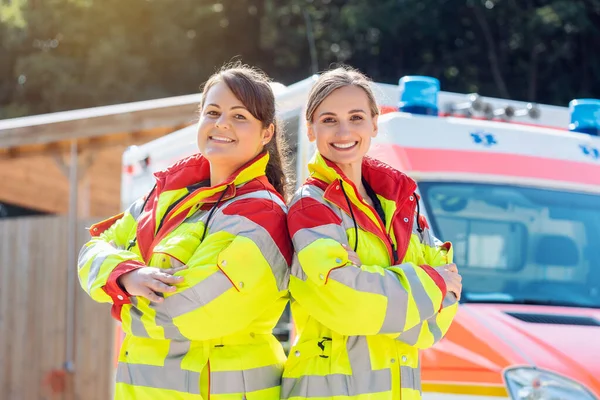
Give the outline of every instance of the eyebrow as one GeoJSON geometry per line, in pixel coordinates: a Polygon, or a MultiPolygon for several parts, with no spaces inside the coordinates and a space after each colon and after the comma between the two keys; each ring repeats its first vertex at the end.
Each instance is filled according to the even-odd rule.
{"type": "MultiPolygon", "coordinates": [[[[358,112],[366,114],[366,113],[364,110],[360,109],[355,109],[351,110],[347,113],[350,114],[356,113],[358,112]]],[[[321,117],[325,115],[330,115],[334,116],[338,115],[332,112],[324,112],[320,114],[319,113],[319,117],[321,117]]]]}
{"type": "MultiPolygon", "coordinates": [[[[248,111],[246,107],[242,106],[234,106],[230,108],[232,109],[230,110],[239,109],[243,109],[247,111],[248,111]]],[[[218,104],[212,103],[208,104],[207,103],[207,107],[212,106],[220,109],[221,108],[218,104]]]]}

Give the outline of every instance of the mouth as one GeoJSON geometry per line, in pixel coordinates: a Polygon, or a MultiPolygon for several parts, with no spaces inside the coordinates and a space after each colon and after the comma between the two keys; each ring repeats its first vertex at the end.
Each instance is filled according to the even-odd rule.
{"type": "Polygon", "coordinates": [[[208,137],[210,141],[212,141],[218,143],[233,143],[234,141],[235,140],[222,136],[213,135],[208,137]]]}
{"type": "Polygon", "coordinates": [[[358,141],[351,141],[353,142],[335,143],[330,143],[331,146],[337,150],[343,151],[347,151],[352,149],[356,147],[358,145],[358,141]]]}

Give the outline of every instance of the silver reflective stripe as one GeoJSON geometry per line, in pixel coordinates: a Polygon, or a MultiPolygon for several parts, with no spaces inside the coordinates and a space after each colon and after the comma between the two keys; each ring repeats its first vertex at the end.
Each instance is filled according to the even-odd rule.
{"type": "Polygon", "coordinates": [[[81,249],[78,256],[78,270],[80,270],[84,267],[88,260],[89,255],[88,253],[95,251],[95,246],[84,245],[81,249]]]}
{"type": "Polygon", "coordinates": [[[156,311],[158,317],[158,313],[164,313],[173,318],[177,317],[195,310],[208,303],[220,296],[228,290],[232,289],[233,287],[229,279],[221,271],[217,271],[207,278],[193,286],[179,293],[166,297],[162,303],[153,303],[153,307],[156,311]]]}
{"type": "Polygon", "coordinates": [[[408,330],[401,333],[401,335],[395,340],[398,340],[409,345],[414,346],[417,342],[420,336],[421,331],[423,326],[423,324],[418,324],[418,325],[408,330]]]}
{"type": "Polygon", "coordinates": [[[339,242],[346,243],[347,239],[346,233],[340,225],[334,224],[328,224],[319,226],[311,228],[305,228],[301,229],[294,234],[293,241],[295,250],[298,252],[302,250],[315,241],[319,239],[325,239],[329,238],[339,242]]]}
{"type": "Polygon", "coordinates": [[[263,199],[270,200],[277,204],[285,212],[287,212],[287,207],[285,203],[277,196],[267,190],[261,190],[249,193],[235,197],[223,203],[224,204],[218,208],[223,209],[232,203],[236,201],[247,199],[263,199]]]}
{"type": "Polygon", "coordinates": [[[436,315],[427,321],[428,327],[434,338],[434,343],[438,342],[442,339],[443,335],[443,334],[437,323],[437,318],[438,314],[436,314],[436,315]]]}
{"type": "MultiPolygon", "coordinates": [[[[289,271],[287,262],[276,243],[267,230],[258,224],[245,217],[238,215],[222,215],[221,218],[216,218],[211,230],[218,231],[224,231],[236,236],[246,237],[254,242],[271,268],[273,274],[276,280],[279,290],[285,290],[288,286],[289,271]]],[[[287,232],[283,233],[287,236],[287,232]]]]}
{"type": "Polygon", "coordinates": [[[367,340],[365,336],[348,336],[346,343],[346,347],[353,374],[361,373],[364,371],[370,372],[371,366],[370,353],[367,340]]]}
{"type": "Polygon", "coordinates": [[[138,298],[135,296],[131,296],[130,299],[132,307],[130,308],[131,324],[131,332],[133,336],[139,337],[143,337],[145,338],[149,336],[145,327],[141,319],[143,313],[137,308],[138,302],[138,298]]]}
{"type": "Polygon", "coordinates": [[[387,306],[385,318],[379,333],[397,333],[403,331],[406,323],[406,310],[408,302],[408,293],[401,284],[398,275],[391,271],[385,270],[383,275],[362,270],[353,266],[346,266],[346,267],[335,269],[331,271],[329,278],[359,291],[377,294],[387,297],[387,306]]]}
{"type": "Polygon", "coordinates": [[[323,376],[307,375],[300,378],[283,378],[282,385],[282,400],[295,397],[307,398],[318,397],[329,398],[335,396],[353,396],[365,394],[371,394],[391,391],[391,374],[389,369],[367,371],[352,375],[332,374],[323,376]]]}
{"type": "Polygon", "coordinates": [[[127,211],[131,214],[133,218],[137,221],[143,210],[142,209],[143,203],[144,205],[145,200],[144,198],[140,198],[137,200],[132,204],[130,206],[127,211]]]}
{"type": "Polygon", "coordinates": [[[410,264],[400,266],[405,274],[405,275],[410,286],[411,294],[418,308],[419,316],[421,321],[425,320],[435,315],[438,310],[434,308],[433,302],[427,293],[414,268],[421,268],[410,264]]]}
{"type": "Polygon", "coordinates": [[[446,295],[445,299],[444,297],[442,308],[446,308],[451,306],[457,303],[457,298],[453,293],[449,292],[446,295]]]}
{"type": "Polygon", "coordinates": [[[294,252],[291,270],[291,274],[296,277],[304,281],[306,281],[308,278],[301,266],[297,255],[297,252],[294,252]]]}
{"type": "Polygon", "coordinates": [[[181,361],[190,349],[190,342],[183,342],[171,341],[169,351],[164,362],[164,366],[158,366],[142,364],[134,364],[119,362],[117,370],[117,383],[122,383],[137,386],[149,387],[200,395],[200,373],[181,369],[181,361]]]}
{"type": "Polygon", "coordinates": [[[401,388],[406,388],[410,389],[421,390],[421,385],[420,368],[413,368],[409,366],[400,366],[401,380],[401,388]]]}
{"type": "Polygon", "coordinates": [[[92,262],[89,270],[87,286],[88,288],[88,293],[91,293],[92,287],[94,284],[100,271],[102,265],[108,256],[109,255],[97,255],[92,262]]]}
{"type": "Polygon", "coordinates": [[[258,368],[236,371],[216,371],[212,370],[210,376],[210,382],[211,394],[235,394],[251,392],[277,387],[281,384],[282,366],[272,365],[258,368]]]}

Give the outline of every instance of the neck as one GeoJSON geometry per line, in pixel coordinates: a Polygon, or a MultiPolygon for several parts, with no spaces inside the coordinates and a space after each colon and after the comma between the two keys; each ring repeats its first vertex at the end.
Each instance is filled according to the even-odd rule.
{"type": "Polygon", "coordinates": [[[223,183],[239,168],[235,166],[230,165],[232,164],[226,165],[215,165],[211,164],[210,169],[210,185],[213,187],[223,183]]]}
{"type": "Polygon", "coordinates": [[[336,164],[351,182],[352,181],[356,187],[359,191],[361,193],[365,192],[362,182],[362,162],[355,162],[357,163],[345,164],[336,164]]]}

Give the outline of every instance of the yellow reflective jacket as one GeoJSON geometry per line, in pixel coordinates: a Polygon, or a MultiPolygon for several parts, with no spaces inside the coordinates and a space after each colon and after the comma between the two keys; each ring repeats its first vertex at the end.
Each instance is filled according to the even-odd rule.
{"type": "Polygon", "coordinates": [[[364,201],[354,186],[335,164],[317,154],[309,166],[311,177],[299,190],[289,205],[288,226],[296,252],[293,260],[290,287],[293,319],[296,325],[298,338],[290,353],[284,369],[281,398],[286,400],[323,399],[415,400],[421,398],[419,356],[419,350],[433,345],[446,333],[457,310],[457,302],[453,294],[447,294],[444,281],[434,268],[452,262],[451,243],[441,243],[432,236],[424,218],[417,213],[418,200],[415,182],[400,172],[376,160],[365,157],[362,167],[365,186],[378,200],[384,219],[380,218],[379,212],[364,201]],[[363,264],[359,267],[352,265],[342,244],[354,248],[363,264]]]}
{"type": "Polygon", "coordinates": [[[286,354],[272,332],[288,301],[289,266],[292,256],[292,248],[287,231],[285,202],[264,176],[269,154],[264,153],[242,168],[223,184],[209,188],[209,162],[199,154],[183,160],[162,172],[156,173],[157,183],[150,195],[134,203],[125,213],[93,226],[91,230],[93,237],[81,250],[78,265],[80,285],[97,302],[113,302],[113,315],[121,320],[126,335],[120,352],[115,392],[117,399],[179,399],[184,400],[279,399],[281,376],[286,354]],[[166,293],[162,303],[152,303],[141,297],[130,297],[115,283],[122,274],[145,265],[166,268],[183,264],[189,267],[177,274],[185,278],[174,293],[166,293]]]}

